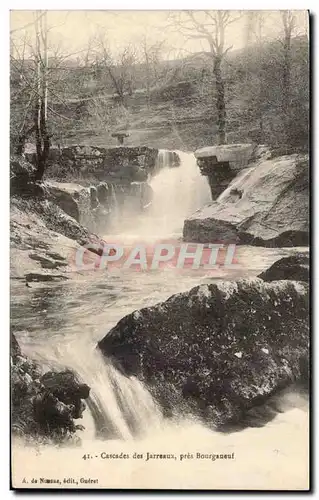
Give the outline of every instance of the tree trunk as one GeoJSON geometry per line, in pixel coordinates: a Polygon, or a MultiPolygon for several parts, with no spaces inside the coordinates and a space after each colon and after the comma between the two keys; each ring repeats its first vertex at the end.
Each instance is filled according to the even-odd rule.
{"type": "Polygon", "coordinates": [[[47,127],[47,95],[48,91],[47,80],[48,55],[47,46],[47,33],[46,14],[45,12],[44,26],[43,28],[42,22],[39,26],[39,18],[38,16],[35,22],[36,38],[36,55],[37,77],[37,94],[35,104],[34,123],[36,139],[36,152],[37,170],[35,174],[35,179],[39,181],[42,180],[49,155],[50,143],[47,127]],[[44,49],[43,52],[43,58],[41,51],[41,41],[42,40],[44,49]]]}
{"type": "Polygon", "coordinates": [[[112,71],[110,67],[108,65],[107,69],[110,77],[113,83],[115,91],[116,92],[118,96],[118,100],[121,105],[125,108],[127,108],[126,102],[125,101],[125,97],[123,87],[117,80],[112,71]]]}
{"type": "Polygon", "coordinates": [[[290,109],[291,105],[290,101],[291,91],[291,39],[288,32],[285,37],[284,44],[284,51],[283,74],[283,113],[285,131],[286,139],[289,135],[290,119],[290,109]]]}
{"type": "Polygon", "coordinates": [[[50,147],[50,140],[49,135],[47,131],[45,113],[45,105],[43,100],[41,100],[41,103],[37,103],[35,114],[35,122],[36,144],[37,170],[35,174],[35,178],[37,181],[41,181],[43,177],[47,163],[49,155],[50,147]]]}
{"type": "Polygon", "coordinates": [[[224,82],[222,77],[221,68],[221,57],[216,57],[214,61],[213,71],[215,79],[216,91],[217,93],[216,106],[218,121],[217,120],[218,130],[218,141],[220,145],[226,143],[226,114],[225,95],[224,82]]]}
{"type": "Polygon", "coordinates": [[[294,25],[295,21],[291,11],[284,11],[282,14],[282,18],[284,31],[283,48],[283,59],[282,82],[283,87],[282,90],[282,102],[283,122],[286,141],[288,144],[289,140],[291,122],[291,63],[292,65],[291,56],[291,44],[292,34],[294,29],[294,25]]]}

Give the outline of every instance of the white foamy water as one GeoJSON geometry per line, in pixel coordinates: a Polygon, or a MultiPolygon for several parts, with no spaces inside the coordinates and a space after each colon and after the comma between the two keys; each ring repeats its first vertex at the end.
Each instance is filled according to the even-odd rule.
{"type": "MultiPolygon", "coordinates": [[[[153,198],[151,206],[144,214],[140,214],[130,211],[124,212],[120,226],[120,236],[127,241],[139,239],[146,239],[149,241],[165,238],[175,238],[181,236],[184,220],[196,210],[211,200],[211,195],[209,185],[206,177],[201,176],[197,166],[195,156],[191,153],[187,153],[180,151],[176,151],[182,161],[180,167],[169,167],[165,161],[167,157],[165,150],[160,150],[159,155],[159,162],[162,167],[158,174],[151,179],[149,183],[153,191],[153,198]]],[[[110,238],[109,234],[105,236],[110,238]]]]}
{"type": "MultiPolygon", "coordinates": [[[[13,450],[13,474],[15,485],[21,485],[23,474],[29,477],[74,478],[79,482],[83,478],[98,479],[98,484],[79,483],[81,487],[146,488],[287,488],[305,488],[307,484],[308,458],[308,422],[307,399],[294,391],[283,392],[276,403],[275,417],[258,428],[248,428],[226,434],[214,432],[198,422],[182,417],[175,421],[163,420],[161,413],[146,388],[135,377],[126,377],[102,357],[96,349],[97,342],[124,316],[139,308],[149,306],[213,278],[233,278],[232,271],[222,270],[215,276],[207,277],[204,271],[195,272],[190,269],[180,273],[170,269],[146,272],[118,269],[111,273],[106,270],[74,274],[69,281],[50,284],[33,284],[30,290],[16,281],[12,287],[12,324],[24,352],[49,368],[73,368],[91,388],[91,395],[82,422],[87,429],[77,432],[82,442],[79,447],[64,449],[40,445],[25,447],[21,440],[15,440],[13,450]],[[188,458],[180,461],[180,455],[188,455],[220,453],[235,454],[235,458],[228,461],[188,458]],[[104,453],[127,453],[130,459],[105,459],[100,456],[104,453]],[[172,454],[176,459],[146,459],[147,453],[172,454]],[[133,458],[134,453],[144,454],[142,459],[133,458]],[[90,459],[84,460],[83,455],[91,455],[90,459]]],[[[207,180],[200,175],[193,155],[180,152],[181,166],[176,168],[163,168],[151,182],[154,193],[152,208],[141,218],[128,218],[125,232],[116,237],[127,242],[138,239],[146,241],[180,237],[184,219],[195,210],[211,199],[207,180]]],[[[242,267],[235,275],[253,277],[291,250],[242,247],[240,251],[242,267]]],[[[63,488],[74,487],[74,483],[64,483],[63,488]]]]}

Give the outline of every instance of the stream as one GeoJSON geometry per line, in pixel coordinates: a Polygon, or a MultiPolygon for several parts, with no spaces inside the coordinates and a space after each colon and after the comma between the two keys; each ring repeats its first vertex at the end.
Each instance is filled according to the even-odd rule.
{"type": "MultiPolygon", "coordinates": [[[[76,447],[61,448],[39,444],[27,447],[18,439],[14,442],[14,467],[28,459],[31,474],[83,478],[99,478],[98,487],[126,488],[265,488],[271,483],[272,488],[302,488],[308,470],[308,398],[293,387],[276,397],[276,416],[262,425],[252,425],[237,432],[217,433],[199,422],[182,416],[177,420],[165,421],[145,386],[133,377],[127,378],[102,358],[95,345],[121,318],[135,310],[155,304],[199,284],[216,280],[255,276],[279,258],[290,254],[292,249],[284,248],[278,249],[241,246],[237,255],[240,267],[236,269],[221,268],[208,273],[204,268],[179,270],[167,267],[154,271],[139,272],[134,269],[123,269],[79,271],[75,269],[66,281],[55,283],[32,283],[32,288],[28,288],[19,280],[13,281],[11,287],[11,323],[23,352],[47,367],[69,367],[76,371],[91,388],[91,399],[83,417],[84,431],[78,432],[82,442],[76,447]],[[235,459],[227,462],[196,458],[196,454],[235,453],[235,459]],[[143,454],[143,459],[115,461],[102,458],[107,453],[143,454]],[[145,460],[147,453],[171,453],[174,457],[174,468],[169,460],[145,460]],[[92,455],[91,460],[82,459],[85,454],[92,455]],[[105,438],[110,432],[114,436],[110,441],[105,438]]],[[[178,152],[182,161],[179,168],[164,168],[151,182],[154,193],[154,201],[150,210],[143,217],[127,213],[117,234],[104,236],[109,242],[113,237],[129,245],[141,241],[151,243],[163,239],[177,241],[181,238],[184,219],[211,199],[207,179],[200,175],[193,154],[178,152]]],[[[73,487],[70,482],[63,487],[73,487]]]]}

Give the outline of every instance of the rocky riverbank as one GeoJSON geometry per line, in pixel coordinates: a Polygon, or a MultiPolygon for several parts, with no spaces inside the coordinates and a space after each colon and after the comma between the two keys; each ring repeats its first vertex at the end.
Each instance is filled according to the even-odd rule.
{"type": "MultiPolygon", "coordinates": [[[[76,176],[81,179],[81,183],[71,182],[60,182],[50,179],[40,182],[35,181],[35,167],[23,157],[12,156],[10,162],[11,204],[10,208],[11,238],[11,278],[26,278],[27,282],[65,279],[75,263],[75,253],[83,246],[94,253],[102,253],[104,243],[97,234],[105,234],[112,224],[117,224],[119,228],[125,213],[141,213],[149,207],[152,201],[152,189],[146,181],[133,181],[130,176],[134,165],[127,163],[128,159],[137,157],[141,169],[154,171],[156,165],[155,161],[158,151],[145,148],[116,148],[105,150],[88,148],[74,147],[63,153],[62,157],[56,158],[51,154],[49,170],[56,165],[57,171],[61,173],[71,160],[81,173],[76,176]],[[113,179],[111,183],[103,180],[102,172],[107,158],[111,161],[111,167],[104,172],[104,180],[111,169],[120,168],[122,179],[113,179]],[[77,155],[89,154],[88,149],[94,161],[89,162],[93,170],[90,176],[87,171],[85,176],[81,169],[82,163],[77,155]],[[102,165],[94,160],[104,158],[102,165]]],[[[159,170],[164,165],[158,165],[159,170]]]]}

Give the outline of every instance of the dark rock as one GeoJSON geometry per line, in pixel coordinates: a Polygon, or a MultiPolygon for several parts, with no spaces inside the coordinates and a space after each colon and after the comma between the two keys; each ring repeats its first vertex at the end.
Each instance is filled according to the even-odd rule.
{"type": "Polygon", "coordinates": [[[40,262],[42,268],[47,269],[55,269],[62,266],[66,266],[68,264],[67,263],[60,260],[56,260],[48,256],[42,255],[38,253],[31,253],[30,252],[29,257],[33,260],[40,262]]]}
{"type": "Polygon", "coordinates": [[[11,342],[10,350],[11,352],[11,356],[15,359],[16,357],[21,355],[21,350],[19,345],[14,334],[11,332],[10,336],[11,342]]]}
{"type": "Polygon", "coordinates": [[[181,163],[180,157],[179,156],[175,151],[165,150],[160,150],[157,157],[156,162],[156,166],[155,168],[156,172],[160,171],[162,168],[167,167],[172,168],[179,167],[181,163]]]}
{"type": "Polygon", "coordinates": [[[55,231],[67,237],[76,241],[79,245],[84,246],[94,253],[100,255],[103,253],[104,243],[98,236],[91,232],[73,218],[68,215],[59,207],[52,202],[44,200],[45,201],[34,204],[34,209],[45,223],[48,229],[55,231]]]}
{"type": "Polygon", "coordinates": [[[104,206],[109,206],[109,199],[111,195],[110,191],[107,184],[108,183],[102,182],[96,186],[97,193],[97,197],[100,204],[104,206]]]}
{"type": "Polygon", "coordinates": [[[41,383],[53,393],[57,397],[64,402],[68,402],[68,398],[73,397],[82,399],[86,399],[89,395],[90,388],[87,385],[80,382],[73,372],[69,370],[62,372],[56,372],[54,371],[48,372],[41,377],[41,383]]]}
{"type": "Polygon", "coordinates": [[[97,191],[96,187],[92,186],[90,188],[90,206],[92,210],[97,208],[99,206],[99,202],[98,198],[97,191]]]}
{"type": "Polygon", "coordinates": [[[272,394],[305,375],[304,364],[308,357],[309,320],[308,315],[308,286],[304,283],[286,281],[266,283],[259,279],[198,286],[187,292],[174,295],[165,302],[130,314],[122,319],[98,344],[104,355],[110,357],[129,375],[135,375],[145,383],[167,414],[179,411],[190,411],[215,426],[221,426],[227,423],[240,420],[245,411],[268,398],[272,394]]]}
{"type": "Polygon", "coordinates": [[[16,156],[10,156],[10,195],[17,195],[27,197],[34,197],[43,198],[47,195],[45,187],[42,182],[35,181],[35,176],[36,168],[22,157],[16,156]]]}
{"type": "Polygon", "coordinates": [[[75,425],[73,421],[73,409],[72,405],[67,405],[60,401],[54,395],[49,392],[44,392],[36,395],[33,402],[34,416],[35,421],[39,426],[39,433],[50,435],[63,431],[63,433],[71,432],[71,433],[75,432],[75,425]]]}
{"type": "Polygon", "coordinates": [[[269,268],[260,274],[258,277],[268,282],[282,280],[309,281],[309,254],[299,253],[294,255],[287,257],[282,258],[277,261],[269,268]]]}
{"type": "Polygon", "coordinates": [[[67,370],[63,372],[47,372],[40,380],[44,387],[49,390],[52,395],[67,405],[73,407],[71,414],[72,418],[81,418],[84,408],[80,401],[89,397],[90,390],[89,386],[81,382],[72,371],[67,370]]]}
{"type": "Polygon", "coordinates": [[[67,276],[59,274],[49,274],[34,272],[30,272],[32,273],[27,273],[25,274],[25,278],[27,282],[44,282],[62,280],[67,280],[68,278],[67,276]]]}
{"type": "Polygon", "coordinates": [[[81,426],[76,426],[73,420],[81,417],[86,407],[83,400],[89,397],[90,388],[84,383],[71,371],[41,373],[40,367],[34,362],[21,354],[21,350],[13,333],[11,339],[11,372],[12,432],[21,435],[35,438],[44,437],[58,441],[70,438],[81,426]]]}
{"type": "Polygon", "coordinates": [[[270,247],[291,246],[307,246],[309,242],[309,170],[306,157],[294,155],[263,161],[250,168],[242,170],[215,202],[205,206],[186,219],[183,232],[184,240],[191,242],[209,243],[228,242],[270,247]],[[234,198],[234,192],[241,194],[234,198]]]}

